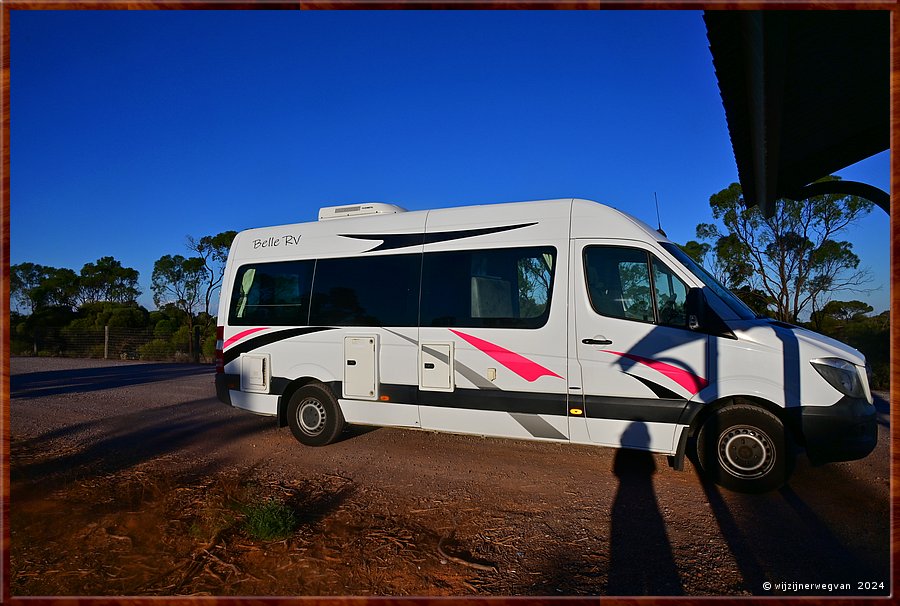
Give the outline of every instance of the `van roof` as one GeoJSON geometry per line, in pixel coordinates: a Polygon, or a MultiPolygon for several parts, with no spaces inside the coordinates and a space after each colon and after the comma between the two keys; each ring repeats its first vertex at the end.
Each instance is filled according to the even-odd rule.
{"type": "Polygon", "coordinates": [[[373,233],[414,231],[416,225],[422,230],[427,222],[429,229],[442,230],[442,225],[497,225],[507,222],[518,222],[524,217],[535,217],[542,221],[549,220],[561,221],[571,219],[571,238],[596,238],[613,237],[622,239],[655,240],[667,241],[658,231],[642,221],[611,206],[589,200],[576,198],[555,199],[452,207],[360,216],[351,216],[335,218],[325,221],[315,221],[276,225],[242,230],[240,235],[244,237],[264,237],[273,230],[301,230],[305,233],[317,237],[325,237],[349,232],[358,233],[373,233]]]}

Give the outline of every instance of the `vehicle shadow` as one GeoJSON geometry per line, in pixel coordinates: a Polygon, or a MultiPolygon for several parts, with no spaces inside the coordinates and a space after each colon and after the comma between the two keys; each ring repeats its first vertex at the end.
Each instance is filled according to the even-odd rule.
{"type": "Polygon", "coordinates": [[[168,380],[191,376],[209,374],[211,381],[214,370],[213,366],[167,363],[133,364],[104,366],[100,367],[36,372],[12,375],[10,379],[10,398],[34,398],[48,396],[90,392],[168,380]]]}
{"type": "MultiPolygon", "coordinates": [[[[762,585],[766,578],[762,565],[756,556],[756,552],[748,542],[738,523],[721,494],[719,487],[705,477],[701,471],[701,466],[695,457],[691,457],[693,465],[715,519],[734,559],[747,590],[754,594],[763,594],[762,585]]],[[[762,498],[757,495],[752,496],[762,498]]]]}
{"type": "Polygon", "coordinates": [[[345,427],[344,431],[331,443],[336,444],[349,440],[377,431],[381,427],[374,426],[354,425],[352,424],[345,427]]]}
{"type": "Polygon", "coordinates": [[[80,429],[84,435],[82,446],[47,452],[47,436],[43,435],[26,440],[12,441],[10,457],[10,479],[14,487],[13,496],[17,506],[31,495],[37,497],[77,479],[114,473],[198,444],[228,444],[246,436],[272,429],[268,419],[246,415],[216,414],[225,411],[214,399],[204,398],[118,416],[90,424],[90,432],[84,432],[82,428],[63,428],[52,432],[57,438],[80,429]],[[203,414],[207,407],[210,414],[203,414]]]}
{"type": "Polygon", "coordinates": [[[890,427],[890,405],[888,400],[877,393],[873,393],[873,403],[876,409],[877,413],[876,419],[878,424],[886,427],[890,427]]]}
{"type": "MultiPolygon", "coordinates": [[[[840,467],[830,466],[805,469],[804,473],[819,476],[800,483],[796,490],[788,485],[768,494],[743,494],[724,491],[700,474],[700,481],[715,520],[742,577],[744,590],[754,595],[859,595],[853,581],[862,579],[887,582],[889,578],[889,528],[888,503],[866,503],[875,493],[871,488],[846,475],[840,467]],[[841,520],[854,519],[868,507],[872,513],[871,537],[842,537],[841,520]],[[850,587],[834,590],[805,589],[798,594],[786,593],[765,584],[781,582],[810,583],[849,583],[850,587]],[[831,486],[830,490],[823,493],[822,486],[831,486]]],[[[867,591],[865,595],[885,595],[889,588],[879,592],[867,591]]]]}

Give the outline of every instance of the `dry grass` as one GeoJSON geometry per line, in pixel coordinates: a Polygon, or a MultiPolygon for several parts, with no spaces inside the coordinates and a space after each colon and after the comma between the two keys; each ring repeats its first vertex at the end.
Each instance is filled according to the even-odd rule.
{"type": "Polygon", "coordinates": [[[286,480],[233,470],[206,477],[178,477],[166,472],[174,461],[158,461],[100,477],[75,479],[44,500],[40,508],[18,507],[13,525],[17,530],[11,543],[12,594],[17,595],[447,595],[472,594],[496,579],[493,566],[483,555],[508,548],[483,544],[484,536],[472,537],[479,549],[467,548],[460,539],[446,540],[452,529],[444,523],[440,505],[421,510],[414,521],[391,513],[390,497],[361,490],[344,477],[326,474],[301,480],[286,480]]]}

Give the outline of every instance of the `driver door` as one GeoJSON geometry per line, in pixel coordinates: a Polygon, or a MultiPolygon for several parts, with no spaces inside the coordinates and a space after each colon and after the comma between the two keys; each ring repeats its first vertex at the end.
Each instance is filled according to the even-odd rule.
{"type": "Polygon", "coordinates": [[[664,452],[673,452],[679,420],[688,400],[707,384],[707,335],[692,331],[688,326],[685,302],[689,286],[687,280],[660,260],[657,252],[644,243],[630,241],[578,239],[574,241],[573,257],[576,367],[581,371],[583,409],[590,441],[600,444],[664,452]]]}

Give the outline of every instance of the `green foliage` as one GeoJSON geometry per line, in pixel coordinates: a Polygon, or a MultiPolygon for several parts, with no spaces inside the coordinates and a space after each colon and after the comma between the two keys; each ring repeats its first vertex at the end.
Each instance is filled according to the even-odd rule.
{"type": "Polygon", "coordinates": [[[106,324],[112,328],[142,328],[147,326],[148,313],[146,309],[140,306],[135,304],[117,308],[112,310],[107,320],[106,324]]]}
{"type": "Polygon", "coordinates": [[[155,337],[160,338],[170,338],[175,332],[178,326],[177,322],[171,319],[163,318],[156,323],[153,332],[155,337]]]}
{"type": "Polygon", "coordinates": [[[45,278],[37,288],[37,298],[42,301],[43,305],[69,308],[74,309],[77,303],[80,288],[77,274],[69,268],[45,268],[48,270],[45,278]]]}
{"type": "Polygon", "coordinates": [[[646,322],[653,321],[654,315],[650,279],[646,260],[636,261],[627,260],[619,262],[619,274],[621,282],[622,296],[626,307],[624,311],[625,317],[646,322]]]}
{"type": "Polygon", "coordinates": [[[12,352],[28,354],[42,351],[47,355],[54,355],[64,350],[66,345],[66,338],[61,329],[77,318],[77,314],[69,307],[59,306],[43,307],[30,315],[21,319],[14,327],[14,335],[11,341],[12,352]]]}
{"type": "Polygon", "coordinates": [[[704,265],[705,258],[711,248],[709,244],[699,242],[695,240],[691,240],[682,245],[677,246],[700,265],[704,265]]]}
{"type": "MultiPolygon", "coordinates": [[[[801,312],[818,304],[835,292],[845,290],[858,290],[868,279],[867,272],[858,270],[859,261],[849,242],[836,240],[838,235],[871,211],[873,203],[855,196],[823,195],[800,201],[784,199],[776,201],[774,216],[766,219],[757,207],[745,208],[740,186],[736,183],[710,197],[710,206],[714,217],[726,228],[723,233],[714,222],[697,225],[697,238],[711,242],[716,258],[712,271],[726,286],[734,290],[746,287],[748,293],[763,293],[768,309],[781,321],[796,322],[801,312]]],[[[834,180],[838,177],[828,177],[822,180],[834,180]]]]}
{"type": "MultiPolygon", "coordinates": [[[[31,263],[21,263],[10,268],[11,301],[30,314],[26,315],[12,308],[10,345],[12,353],[54,355],[69,354],[103,356],[104,327],[110,327],[109,356],[148,359],[172,359],[178,355],[195,359],[192,333],[197,318],[202,328],[200,338],[207,361],[213,359],[215,344],[215,317],[197,309],[206,270],[205,258],[165,255],[154,266],[154,302],[161,308],[151,313],[134,301],[141,291],[137,288],[138,272],[108,255],[83,266],[79,275],[70,269],[49,267],[31,263]],[[147,344],[144,329],[153,334],[153,340],[147,344]],[[99,339],[100,345],[90,342],[99,339]]],[[[201,238],[200,245],[207,259],[224,265],[235,232],[224,232],[216,236],[201,238]]]]}
{"type": "Polygon", "coordinates": [[[201,351],[203,356],[208,359],[212,359],[215,354],[217,340],[214,333],[211,335],[207,335],[203,338],[202,343],[202,347],[201,351]]]}
{"type": "Polygon", "coordinates": [[[40,288],[55,269],[37,264],[27,262],[14,265],[10,267],[10,293],[11,301],[30,310],[32,314],[46,305],[47,288],[40,288]]]}
{"type": "Polygon", "coordinates": [[[720,280],[728,288],[739,288],[745,285],[751,292],[760,291],[752,287],[751,281],[754,275],[754,265],[750,254],[736,234],[728,234],[717,238],[714,248],[717,261],[716,271],[720,280]]]}
{"type": "Polygon", "coordinates": [[[207,266],[211,269],[215,268],[215,264],[225,264],[229,251],[237,232],[233,230],[222,232],[214,236],[205,236],[197,240],[191,237],[188,238],[188,248],[193,251],[198,253],[207,262],[207,266]]]}
{"type": "Polygon", "coordinates": [[[10,320],[10,352],[14,355],[28,355],[34,352],[34,342],[28,330],[27,322],[27,317],[12,310],[10,320]]]}
{"type": "Polygon", "coordinates": [[[292,508],[285,504],[273,499],[269,499],[242,508],[245,516],[244,529],[252,537],[262,540],[270,540],[286,538],[293,534],[299,523],[298,517],[292,508]]]}
{"type": "Polygon", "coordinates": [[[738,297],[758,316],[767,317],[770,309],[773,304],[773,299],[761,290],[753,288],[746,284],[731,291],[738,297]]]}
{"type": "Polygon", "coordinates": [[[141,292],[137,285],[140,272],[132,268],[122,266],[121,262],[110,256],[100,257],[95,263],[88,263],[83,266],[77,278],[77,299],[82,304],[104,302],[136,305],[136,300],[141,292]]]}
{"type": "Polygon", "coordinates": [[[104,301],[125,303],[134,302],[140,292],[137,288],[138,272],[131,268],[122,267],[121,263],[112,257],[103,257],[95,263],[84,264],[80,275],[67,268],[57,268],[28,263],[21,263],[10,268],[11,301],[34,312],[42,308],[54,306],[74,308],[80,304],[104,301]]]}
{"type": "Polygon", "coordinates": [[[848,322],[865,316],[873,311],[873,307],[861,301],[856,300],[848,301],[838,301],[834,300],[827,303],[822,310],[822,314],[826,316],[831,317],[839,321],[848,322]]]}
{"type": "Polygon", "coordinates": [[[812,329],[851,345],[864,354],[872,370],[872,387],[876,389],[887,389],[889,385],[890,339],[890,317],[889,310],[873,317],[867,315],[873,311],[872,307],[861,301],[831,301],[819,311],[812,314],[811,319],[807,326],[812,329]]]}
{"type": "Polygon", "coordinates": [[[134,302],[140,294],[138,284],[139,272],[132,268],[123,267],[119,261],[110,256],[99,258],[95,263],[88,263],[83,266],[80,273],[80,298],[83,303],[94,303],[102,301],[123,303],[134,302]]]}
{"type": "Polygon", "coordinates": [[[45,307],[30,315],[25,321],[26,326],[28,330],[32,330],[43,327],[62,327],[67,325],[78,317],[76,313],[69,307],[57,306],[45,307]]]}
{"type": "Polygon", "coordinates": [[[109,327],[116,328],[147,328],[149,319],[149,312],[144,308],[136,303],[121,303],[101,301],[81,305],[78,312],[80,317],[71,324],[72,328],[84,329],[109,327]]]}
{"type": "Polygon", "coordinates": [[[105,347],[102,345],[94,345],[89,347],[86,356],[89,358],[98,359],[102,359],[104,355],[105,351],[105,347]]]}
{"type": "Polygon", "coordinates": [[[176,351],[187,352],[191,346],[191,328],[185,325],[181,325],[170,337],[169,342],[172,344],[176,351]]]}
{"type": "Polygon", "coordinates": [[[188,248],[202,259],[203,263],[204,276],[202,280],[202,285],[205,319],[201,321],[201,325],[208,328],[210,324],[211,312],[211,306],[216,292],[221,287],[228,255],[230,248],[237,233],[236,231],[226,231],[213,236],[204,236],[197,240],[192,237],[188,237],[188,248]]]}
{"type": "Polygon", "coordinates": [[[171,343],[166,339],[155,339],[138,348],[138,355],[141,360],[162,360],[171,358],[175,354],[175,349],[171,343]]]}
{"type": "Polygon", "coordinates": [[[549,300],[551,269],[549,265],[549,260],[542,257],[526,257],[519,260],[517,267],[517,284],[519,303],[519,316],[523,318],[532,318],[540,316],[544,311],[549,300]]]}
{"type": "Polygon", "coordinates": [[[200,286],[204,276],[204,263],[202,258],[196,257],[186,258],[181,255],[165,255],[155,262],[152,277],[153,302],[159,307],[170,304],[192,317],[196,312],[200,297],[200,286]]]}
{"type": "MultiPolygon", "coordinates": [[[[165,255],[155,262],[152,277],[152,286],[154,303],[158,306],[170,305],[184,313],[187,318],[187,326],[188,334],[192,334],[195,317],[198,311],[202,296],[201,291],[206,272],[204,259],[200,257],[194,257],[186,258],[180,255],[165,255]]],[[[193,360],[195,354],[192,339],[188,338],[187,343],[187,350],[193,360]]]]}
{"type": "Polygon", "coordinates": [[[869,305],[859,300],[847,301],[831,300],[822,309],[812,313],[810,317],[810,325],[817,331],[829,334],[836,334],[843,333],[852,322],[865,320],[867,315],[874,309],[869,305]]]}

